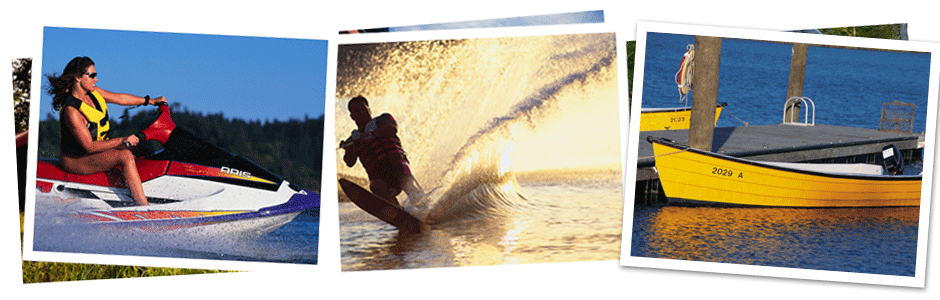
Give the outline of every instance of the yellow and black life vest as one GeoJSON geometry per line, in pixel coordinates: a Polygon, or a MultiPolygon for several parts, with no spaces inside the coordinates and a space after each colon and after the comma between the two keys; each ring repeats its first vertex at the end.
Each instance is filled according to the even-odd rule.
{"type": "Polygon", "coordinates": [[[79,110],[88,122],[88,128],[94,141],[100,141],[110,139],[110,126],[107,105],[103,97],[95,91],[92,91],[88,93],[96,106],[92,106],[74,97],[68,100],[78,100],[76,101],[67,101],[66,105],[74,107],[79,110]]]}
{"type": "MultiPolygon", "coordinates": [[[[103,97],[95,91],[92,91],[87,94],[94,101],[94,106],[88,104],[81,100],[70,95],[65,101],[63,105],[76,108],[83,116],[87,122],[87,128],[93,140],[98,141],[108,140],[111,134],[107,105],[103,97]]],[[[60,128],[62,136],[61,143],[62,153],[77,156],[83,155],[87,152],[80,146],[75,138],[64,124],[65,118],[63,112],[65,110],[60,110],[60,128]]]]}

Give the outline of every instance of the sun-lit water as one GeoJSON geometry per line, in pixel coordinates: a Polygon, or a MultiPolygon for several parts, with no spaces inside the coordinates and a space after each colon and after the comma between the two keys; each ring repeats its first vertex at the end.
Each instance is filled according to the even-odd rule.
{"type": "Polygon", "coordinates": [[[777,208],[650,207],[640,207],[634,211],[633,237],[631,251],[632,256],[784,267],[906,276],[915,276],[916,250],[919,213],[918,207],[805,209],[777,208]]]}
{"type": "Polygon", "coordinates": [[[527,204],[523,207],[501,208],[498,213],[491,212],[478,214],[435,225],[428,231],[413,235],[399,234],[394,227],[367,214],[350,202],[340,202],[341,244],[343,270],[370,270],[538,263],[607,260],[617,259],[620,250],[622,200],[619,171],[591,171],[567,172],[554,171],[520,174],[521,190],[525,192],[527,204]]]}
{"type": "MultiPolygon", "coordinates": [[[[399,135],[410,160],[413,173],[429,196],[418,201],[400,195],[399,200],[415,215],[434,224],[429,231],[409,236],[399,235],[393,227],[378,221],[348,202],[340,202],[340,230],[344,270],[406,268],[617,259],[622,211],[616,45],[614,34],[583,34],[577,35],[410,42],[340,46],[338,58],[336,117],[336,145],[355,128],[346,108],[346,100],[360,94],[368,98],[374,116],[388,112],[398,121],[399,135]],[[559,169],[580,170],[604,166],[600,172],[547,171],[559,169]],[[533,177],[533,173],[558,175],[533,177]]],[[[367,178],[360,164],[349,169],[342,161],[343,150],[338,150],[337,170],[341,177],[367,178]]]]}

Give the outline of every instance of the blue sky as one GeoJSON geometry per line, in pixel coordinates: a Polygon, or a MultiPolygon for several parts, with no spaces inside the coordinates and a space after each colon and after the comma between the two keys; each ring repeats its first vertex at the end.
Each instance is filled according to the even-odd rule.
{"type": "MultiPolygon", "coordinates": [[[[88,56],[94,61],[99,80],[97,86],[109,91],[151,97],[165,96],[172,103],[179,103],[190,110],[207,114],[222,113],[227,119],[286,121],[290,119],[316,118],[324,114],[327,41],[321,40],[290,39],[104,30],[45,27],[43,37],[42,74],[60,74],[68,62],[76,56],[88,56]]],[[[40,120],[46,119],[47,114],[52,113],[51,98],[44,90],[48,83],[43,75],[43,91],[40,98],[40,120]]],[[[111,104],[112,118],[118,117],[123,110],[121,105],[111,104]]]]}

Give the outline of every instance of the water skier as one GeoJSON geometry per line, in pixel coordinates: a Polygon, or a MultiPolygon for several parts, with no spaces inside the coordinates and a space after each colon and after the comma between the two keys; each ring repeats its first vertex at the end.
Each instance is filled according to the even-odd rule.
{"type": "Polygon", "coordinates": [[[373,119],[367,99],[360,95],[349,100],[347,107],[350,112],[350,116],[359,128],[352,131],[350,137],[340,142],[340,146],[346,151],[343,158],[348,167],[353,167],[358,159],[366,170],[370,181],[370,190],[377,196],[399,206],[396,196],[404,190],[412,202],[422,194],[410,169],[409,163],[398,136],[397,122],[390,114],[384,113],[373,119]]]}

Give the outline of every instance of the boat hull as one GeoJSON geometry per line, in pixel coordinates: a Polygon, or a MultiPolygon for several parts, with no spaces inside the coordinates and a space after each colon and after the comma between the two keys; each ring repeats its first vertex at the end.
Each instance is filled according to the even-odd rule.
{"type": "MultiPolygon", "coordinates": [[[[691,111],[691,107],[682,107],[679,108],[644,109],[641,113],[640,131],[676,130],[689,129],[690,125],[691,111]]],[[[715,116],[715,121],[716,125],[724,106],[724,102],[716,107],[715,116]]]]}
{"type": "Polygon", "coordinates": [[[89,210],[70,213],[70,217],[82,220],[89,226],[114,229],[141,229],[147,231],[164,231],[175,230],[196,232],[195,228],[213,228],[212,232],[229,232],[241,235],[261,235],[271,231],[289,222],[301,212],[307,209],[319,207],[319,197],[314,193],[308,192],[308,194],[297,194],[285,203],[256,210],[238,211],[196,210],[174,209],[164,210],[158,206],[151,210],[89,210]]]}
{"type": "Polygon", "coordinates": [[[920,206],[922,177],[918,175],[900,175],[894,176],[850,174],[835,174],[787,168],[689,148],[655,139],[649,139],[653,144],[656,166],[663,190],[670,204],[687,205],[790,207],[818,208],[829,207],[869,207],[920,206]]]}

